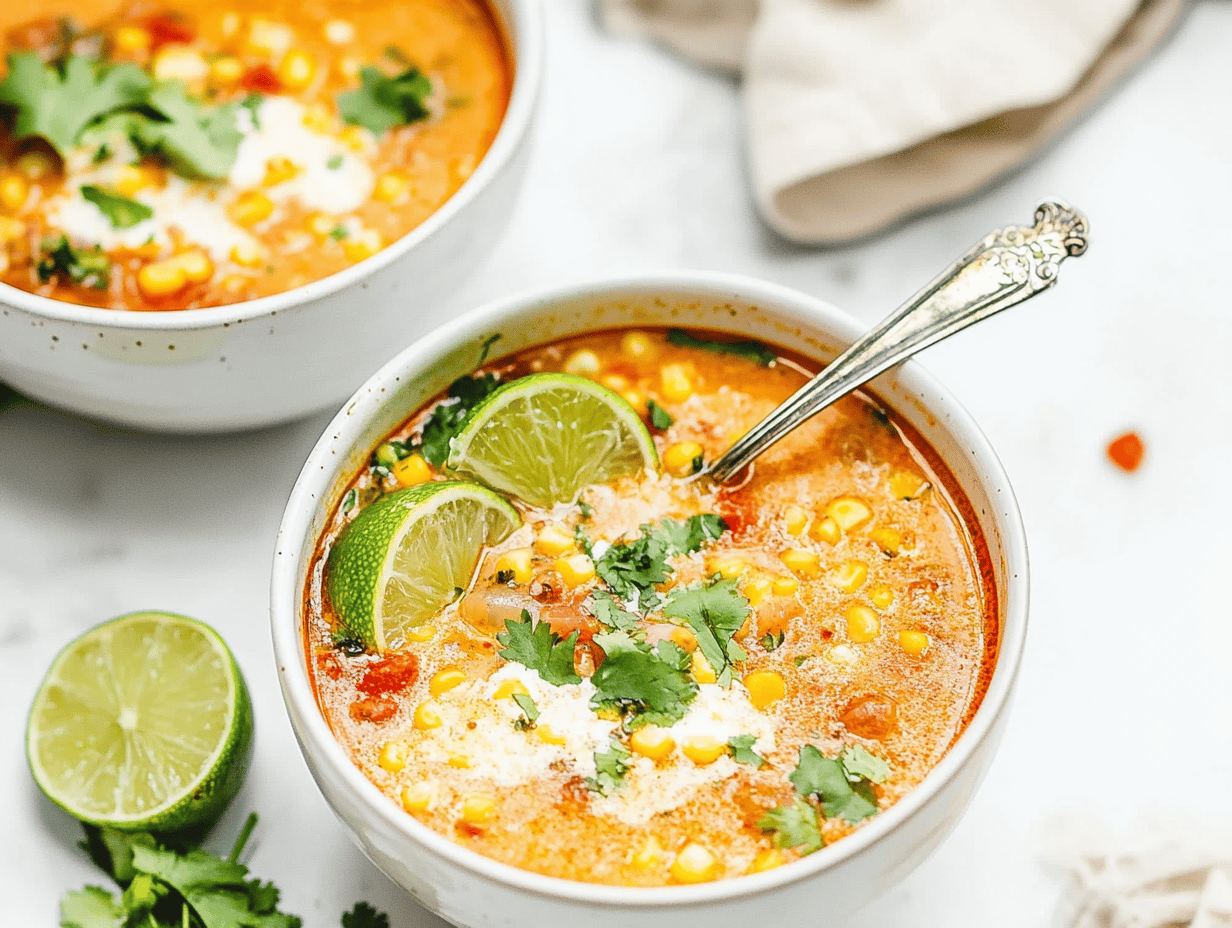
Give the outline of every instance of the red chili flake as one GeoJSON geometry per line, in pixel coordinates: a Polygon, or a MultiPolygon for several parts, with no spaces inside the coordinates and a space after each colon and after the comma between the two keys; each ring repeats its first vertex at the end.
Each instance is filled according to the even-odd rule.
{"type": "Polygon", "coordinates": [[[389,693],[402,691],[415,683],[418,673],[418,660],[415,654],[408,652],[396,652],[388,657],[368,665],[362,678],[357,685],[358,690],[368,696],[379,696],[389,693]]]}
{"type": "Polygon", "coordinates": [[[151,50],[155,50],[166,44],[178,43],[183,44],[191,43],[196,37],[196,33],[193,27],[177,17],[167,14],[157,14],[147,18],[144,22],[145,27],[151,35],[151,50]]]}
{"type": "Polygon", "coordinates": [[[1131,431],[1123,434],[1112,441],[1107,448],[1107,456],[1116,465],[1127,472],[1133,472],[1140,466],[1144,453],[1144,445],[1141,439],[1136,433],[1131,431]]]}
{"type": "Polygon", "coordinates": [[[262,63],[248,69],[241,79],[240,84],[242,88],[249,91],[267,94],[279,93],[282,89],[282,84],[276,73],[269,65],[262,63]]]}
{"type": "Polygon", "coordinates": [[[385,722],[396,714],[398,706],[394,700],[387,697],[358,700],[350,705],[350,716],[357,721],[385,722]]]}

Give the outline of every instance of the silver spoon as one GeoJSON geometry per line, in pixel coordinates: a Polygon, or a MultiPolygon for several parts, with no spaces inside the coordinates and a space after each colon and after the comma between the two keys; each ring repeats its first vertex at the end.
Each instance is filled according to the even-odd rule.
{"type": "Polygon", "coordinates": [[[905,304],[855,342],[810,381],[770,413],[710,465],[706,473],[717,482],[726,482],[784,435],[850,391],[921,350],[1004,309],[1028,299],[1056,283],[1058,267],[1066,257],[1083,255],[1088,245],[1088,222],[1085,216],[1062,201],[1053,199],[1037,206],[1033,227],[1010,227],[992,232],[905,304]]]}

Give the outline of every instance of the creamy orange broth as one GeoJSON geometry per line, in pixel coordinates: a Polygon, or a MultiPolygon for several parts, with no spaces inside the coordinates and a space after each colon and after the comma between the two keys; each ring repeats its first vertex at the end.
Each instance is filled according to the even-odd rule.
{"type": "MultiPolygon", "coordinates": [[[[335,638],[336,619],[322,591],[329,546],[357,511],[398,480],[370,466],[356,481],[349,511],[336,511],[318,548],[306,595],[308,662],[321,711],[356,765],[392,800],[438,833],[493,859],[565,879],[638,886],[732,877],[787,863],[804,853],[762,826],[769,810],[798,801],[790,777],[806,744],[830,758],[855,745],[890,763],[890,776],[870,789],[882,811],[914,787],[949,749],[980,702],[996,648],[996,606],[985,550],[967,505],[936,455],[896,414],[867,395],[853,395],[832,406],[759,458],[745,483],[715,488],[703,478],[643,475],[584,490],[580,502],[546,513],[519,505],[528,524],[483,558],[470,590],[399,652],[379,656],[335,638]],[[608,715],[590,713],[577,687],[549,687],[519,664],[498,657],[499,599],[527,606],[562,637],[579,629],[574,666],[586,678],[605,657],[588,639],[601,629],[584,604],[601,580],[572,587],[552,554],[535,553],[529,583],[495,575],[501,552],[540,544],[550,524],[599,544],[634,539],[644,523],[705,512],[721,515],[729,529],[694,554],[674,557],[665,589],[730,576],[751,605],[751,617],[735,639],[748,655],[725,690],[694,656],[690,671],[700,691],[685,718],[667,731],[676,747],[658,759],[630,750],[631,771],[606,797],[594,787],[595,764],[586,747],[602,750],[609,730],[627,747],[633,738],[608,715]],[[706,732],[720,739],[753,734],[762,767],[689,749],[706,732]],[[542,711],[533,728],[506,693],[520,680],[542,711]],[[766,704],[758,673],[780,675],[785,695],[766,704]],[[568,745],[557,744],[564,729],[541,732],[550,714],[572,720],[568,745]],[[426,729],[415,714],[427,703],[445,722],[426,729]],[[457,669],[465,683],[432,696],[457,669]],[[868,508],[869,519],[852,523],[853,501],[868,508]],[[849,527],[827,523],[828,510],[849,527]]],[[[783,356],[769,366],[714,351],[668,344],[663,331],[594,334],[522,352],[486,368],[506,380],[532,372],[578,368],[624,394],[639,410],[653,397],[676,421],[651,433],[667,467],[677,446],[695,441],[708,461],[806,381],[814,366],[783,356]]],[[[666,638],[689,648],[689,634],[654,612],[640,621],[650,640],[666,638]]],[[[413,448],[434,403],[427,405],[389,437],[413,448]]],[[[839,840],[857,827],[837,816],[817,818],[826,844],[839,840]]]]}
{"type": "Polygon", "coordinates": [[[99,140],[85,138],[64,161],[42,139],[13,140],[11,115],[0,106],[0,280],[24,290],[75,303],[135,310],[181,309],[231,303],[280,292],[335,273],[364,259],[415,228],[443,204],[470,175],[492,142],[507,106],[512,75],[499,28],[484,0],[251,0],[205,4],[168,0],[124,5],[93,0],[36,0],[2,5],[0,49],[8,53],[32,48],[49,59],[68,49],[113,63],[132,62],[156,76],[184,77],[189,96],[214,106],[259,95],[256,108],[239,111],[245,138],[226,180],[203,180],[180,176],[162,160],[113,143],[111,157],[94,164],[99,140]],[[358,87],[363,66],[374,66],[390,77],[415,65],[431,81],[427,118],[375,134],[340,119],[337,96],[358,87]],[[60,233],[85,252],[98,244],[110,265],[109,280],[76,285],[63,273],[39,275],[39,265],[60,233]],[[86,183],[152,207],[153,218],[129,229],[115,229],[78,191],[86,183]],[[80,35],[70,47],[60,44],[62,17],[71,17],[80,35]]]}

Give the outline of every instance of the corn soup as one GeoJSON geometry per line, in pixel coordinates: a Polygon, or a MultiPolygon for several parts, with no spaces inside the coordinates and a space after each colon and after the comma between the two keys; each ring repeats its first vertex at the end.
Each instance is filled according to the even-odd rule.
{"type": "Polygon", "coordinates": [[[284,291],[333,274],[371,256],[425,221],[468,179],[494,139],[508,102],[512,76],[500,28],[483,0],[256,0],[234,5],[162,0],[121,7],[98,0],[39,0],[6,5],[0,15],[0,48],[8,58],[0,84],[0,282],[72,303],[132,310],[175,310],[233,303],[284,291]]]}
{"type": "Polygon", "coordinates": [[[986,548],[965,500],[932,449],[872,395],[843,398],[760,456],[742,482],[717,487],[700,471],[814,373],[817,366],[758,343],[720,340],[705,332],[648,329],[587,335],[523,351],[462,378],[388,436],[345,494],[315,552],[305,595],[307,664],[321,712],[356,766],[406,813],[462,846],[519,868],[572,880],[632,886],[692,883],[755,873],[788,863],[843,838],[917,785],[952,745],[982,698],[996,652],[996,604],[986,548]],[[331,555],[360,513],[403,489],[453,478],[442,464],[469,408],[501,383],[556,370],[581,375],[609,387],[641,415],[661,458],[661,472],[631,473],[546,509],[513,500],[521,526],[481,554],[472,577],[439,612],[378,651],[356,639],[331,598],[331,555]]]}

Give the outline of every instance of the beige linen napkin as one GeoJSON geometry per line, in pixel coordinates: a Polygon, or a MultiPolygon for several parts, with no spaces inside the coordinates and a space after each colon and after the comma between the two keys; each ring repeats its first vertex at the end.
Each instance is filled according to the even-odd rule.
{"type": "Polygon", "coordinates": [[[1078,115],[1097,101],[1159,42],[1186,7],[1186,0],[739,0],[600,0],[604,21],[613,32],[653,37],[693,60],[743,73],[750,163],[756,202],[769,224],[789,239],[812,244],[836,243],[869,235],[912,213],[971,193],[1024,162],[1078,115]]]}

